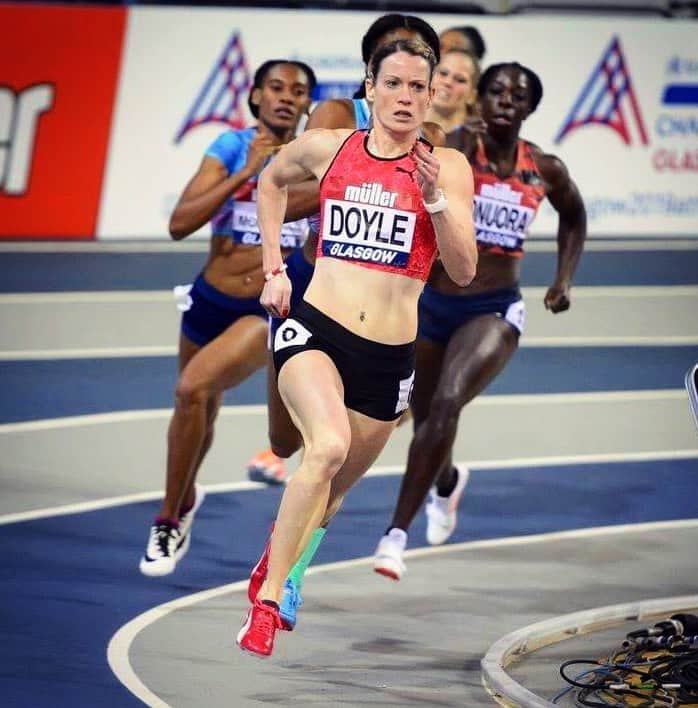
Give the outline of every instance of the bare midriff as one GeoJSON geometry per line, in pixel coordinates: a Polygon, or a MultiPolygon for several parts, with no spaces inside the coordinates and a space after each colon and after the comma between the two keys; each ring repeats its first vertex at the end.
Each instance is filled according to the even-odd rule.
{"type": "MultiPolygon", "coordinates": [[[[260,297],[264,284],[264,276],[262,264],[262,249],[255,245],[239,244],[225,236],[212,236],[208,260],[204,272],[205,281],[221,292],[232,297],[243,298],[260,297]]],[[[284,258],[291,252],[286,250],[281,252],[284,258]]]]}
{"type": "Polygon", "coordinates": [[[460,287],[449,278],[441,261],[436,261],[432,267],[428,281],[428,285],[444,295],[472,295],[497,290],[514,288],[518,284],[520,273],[520,259],[506,255],[486,253],[481,252],[479,256],[476,275],[473,281],[467,287],[460,287]]]}
{"type": "Polygon", "coordinates": [[[316,262],[313,279],[305,295],[305,300],[354,334],[376,342],[392,345],[406,344],[415,340],[417,329],[417,301],[423,288],[423,281],[404,275],[384,272],[326,256],[316,262]]]}

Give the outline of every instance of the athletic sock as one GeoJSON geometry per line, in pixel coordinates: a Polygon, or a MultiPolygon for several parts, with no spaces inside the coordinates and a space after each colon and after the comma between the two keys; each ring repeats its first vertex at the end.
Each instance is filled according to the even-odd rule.
{"type": "Polygon", "coordinates": [[[166,523],[172,527],[178,529],[180,525],[178,519],[174,519],[166,517],[158,516],[155,519],[155,526],[162,523],[166,523]]]}
{"type": "Polygon", "coordinates": [[[314,531],[309,542],[301,556],[291,570],[288,577],[294,582],[299,590],[301,589],[305,572],[312,561],[325,534],[326,529],[321,527],[314,531]]]}
{"type": "Polygon", "coordinates": [[[404,545],[407,543],[408,535],[405,530],[395,526],[390,526],[386,531],[385,535],[390,537],[400,542],[404,545]]]}
{"type": "Polygon", "coordinates": [[[195,505],[195,501],[190,504],[181,506],[180,508],[180,513],[179,511],[180,518],[191,511],[195,505]]]}
{"type": "Polygon", "coordinates": [[[457,485],[458,479],[458,472],[454,466],[452,466],[450,472],[449,481],[444,484],[437,484],[437,494],[442,497],[447,497],[451,495],[457,485]]]}

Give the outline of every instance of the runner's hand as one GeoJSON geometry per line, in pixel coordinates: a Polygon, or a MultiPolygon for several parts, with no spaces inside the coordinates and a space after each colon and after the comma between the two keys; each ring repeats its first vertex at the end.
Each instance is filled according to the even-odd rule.
{"type": "Polygon", "coordinates": [[[423,200],[427,203],[433,203],[439,198],[437,184],[440,167],[440,163],[436,156],[425,147],[419,140],[415,145],[411,154],[416,164],[418,173],[417,182],[422,192],[423,200]]]}
{"type": "Polygon", "coordinates": [[[482,135],[487,132],[487,124],[481,116],[475,115],[466,119],[462,124],[465,131],[475,136],[482,135]]]}
{"type": "Polygon", "coordinates": [[[270,137],[258,133],[251,142],[248,149],[247,158],[245,167],[255,174],[259,174],[268,158],[278,152],[281,146],[273,143],[270,137]]]}
{"type": "Polygon", "coordinates": [[[289,312],[292,287],[291,283],[285,272],[283,272],[266,281],[260,299],[260,303],[271,317],[286,317],[289,312]]]}
{"type": "Polygon", "coordinates": [[[569,285],[555,284],[548,289],[544,299],[544,304],[547,310],[555,314],[568,310],[571,304],[570,295],[570,290],[569,285]]]}

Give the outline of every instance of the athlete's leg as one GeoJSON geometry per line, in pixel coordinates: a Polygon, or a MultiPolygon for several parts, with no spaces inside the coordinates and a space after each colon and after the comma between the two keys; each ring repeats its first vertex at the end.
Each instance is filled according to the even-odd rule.
{"type": "Polygon", "coordinates": [[[463,325],[455,332],[447,346],[436,390],[433,394],[426,419],[418,423],[409,450],[407,468],[391,525],[406,531],[424,500],[438,473],[449,463],[452,446],[456,435],[459,417],[462,408],[485,388],[505,366],[517,348],[518,338],[514,329],[504,320],[494,315],[487,314],[474,318],[463,325]]]}
{"type": "Polygon", "coordinates": [[[347,489],[363,474],[381,451],[396,423],[379,421],[346,409],[343,400],[343,387],[335,366],[324,353],[309,351],[293,357],[283,367],[279,380],[281,394],[303,438],[304,450],[302,462],[287,486],[279,509],[272,541],[268,578],[259,595],[264,599],[279,600],[287,574],[326,515],[333,480],[338,474],[340,481],[335,488],[341,491],[347,489]],[[312,377],[315,384],[311,390],[304,384],[312,377]]]}
{"type": "Polygon", "coordinates": [[[267,369],[267,396],[269,435],[271,449],[276,456],[283,458],[288,458],[300,449],[302,442],[301,435],[294,424],[280,395],[273,357],[273,353],[269,350],[267,369]]]}
{"type": "Polygon", "coordinates": [[[356,411],[348,410],[351,433],[351,446],[344,465],[333,478],[327,508],[321,525],[326,526],[340,508],[347,493],[372,465],[385,446],[398,421],[385,422],[370,418],[356,411]]]}
{"type": "Polygon", "coordinates": [[[266,321],[261,317],[249,315],[238,319],[218,337],[195,353],[188,361],[181,374],[177,385],[175,407],[168,431],[167,477],[166,495],[159,515],[164,518],[177,519],[187,491],[193,483],[196,472],[212,440],[213,425],[223,391],[239,384],[266,362],[266,321]]]}

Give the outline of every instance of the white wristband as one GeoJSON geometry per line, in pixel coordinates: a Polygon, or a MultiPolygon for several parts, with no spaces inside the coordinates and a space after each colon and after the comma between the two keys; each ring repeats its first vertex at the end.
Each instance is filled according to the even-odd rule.
{"type": "Polygon", "coordinates": [[[445,210],[448,206],[448,201],[441,189],[438,189],[438,197],[436,201],[431,203],[423,202],[425,210],[429,213],[432,214],[438,213],[445,210]]]}

